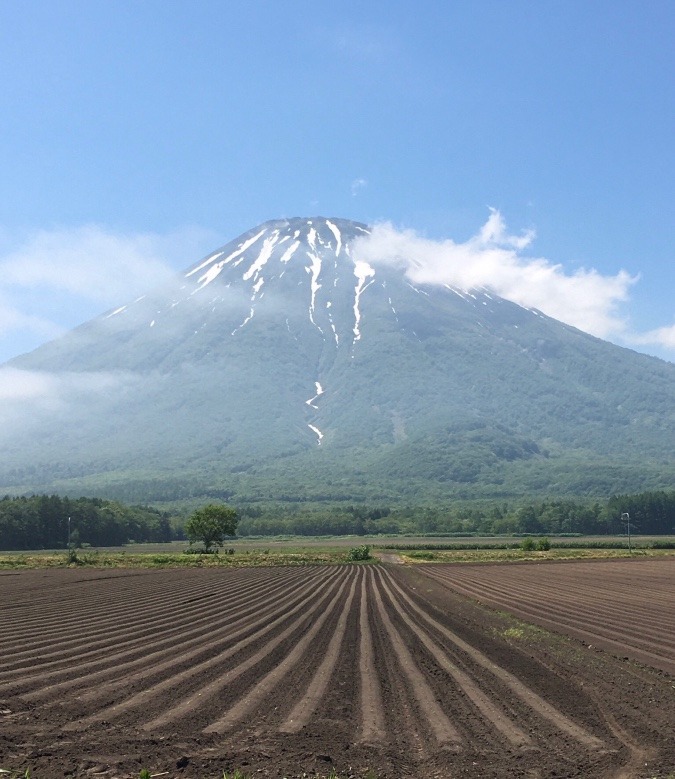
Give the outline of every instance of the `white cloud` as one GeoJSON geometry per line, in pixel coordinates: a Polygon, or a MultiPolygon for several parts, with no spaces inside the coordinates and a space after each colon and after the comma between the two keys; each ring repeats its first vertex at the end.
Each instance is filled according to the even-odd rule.
{"type": "Polygon", "coordinates": [[[653,345],[669,349],[675,350],[675,324],[654,329],[641,334],[633,335],[630,339],[631,343],[638,345],[653,345]]]}
{"type": "Polygon", "coordinates": [[[615,275],[605,276],[592,269],[567,273],[561,265],[542,258],[524,256],[523,251],[529,247],[534,237],[533,231],[517,236],[509,234],[499,211],[491,210],[490,217],[477,234],[464,243],[457,243],[450,239],[437,241],[421,237],[411,230],[398,230],[389,223],[376,225],[371,234],[357,239],[352,250],[355,256],[372,264],[385,263],[402,267],[413,283],[442,284],[465,290],[484,287],[507,299],[526,307],[535,308],[552,317],[602,338],[616,337],[624,333],[628,325],[619,305],[627,301],[630,287],[638,280],[622,269],[615,275]]]}
{"type": "Polygon", "coordinates": [[[213,247],[217,240],[213,233],[196,227],[188,227],[165,234],[121,234],[96,225],[36,231],[19,239],[2,234],[0,245],[0,362],[19,352],[33,348],[48,338],[52,338],[111,307],[121,305],[167,281],[180,269],[188,267],[200,256],[199,252],[213,247]]]}

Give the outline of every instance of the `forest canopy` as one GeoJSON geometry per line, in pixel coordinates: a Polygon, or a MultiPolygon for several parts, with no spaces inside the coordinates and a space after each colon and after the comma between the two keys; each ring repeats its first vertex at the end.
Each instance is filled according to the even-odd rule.
{"type": "Polygon", "coordinates": [[[28,497],[11,498],[7,496],[0,501],[0,550],[56,549],[85,544],[93,546],[117,546],[131,542],[166,542],[172,540],[172,531],[168,514],[146,506],[126,506],[120,503],[96,498],[82,498],[72,499],[55,495],[39,495],[28,497]]]}

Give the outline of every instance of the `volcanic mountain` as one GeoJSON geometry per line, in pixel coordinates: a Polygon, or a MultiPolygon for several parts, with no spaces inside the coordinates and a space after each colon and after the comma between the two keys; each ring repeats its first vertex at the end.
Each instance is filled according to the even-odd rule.
{"type": "Polygon", "coordinates": [[[615,346],[484,290],[413,284],[402,269],[362,261],[356,239],[369,233],[368,226],[340,218],[279,219],[261,224],[203,259],[165,286],[101,316],[0,368],[5,377],[30,389],[28,401],[20,391],[2,411],[0,491],[56,490],[155,501],[195,496],[226,497],[236,501],[403,501],[411,503],[483,496],[605,494],[672,485],[675,468],[675,365],[615,346]]]}

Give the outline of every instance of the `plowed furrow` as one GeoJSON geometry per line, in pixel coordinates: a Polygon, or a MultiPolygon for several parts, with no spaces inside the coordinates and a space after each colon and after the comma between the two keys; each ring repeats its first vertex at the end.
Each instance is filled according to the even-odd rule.
{"type": "Polygon", "coordinates": [[[78,700],[85,702],[106,696],[115,691],[146,679],[150,674],[157,675],[172,667],[178,654],[197,663],[201,656],[212,654],[214,650],[221,648],[291,607],[305,593],[313,587],[314,577],[310,577],[302,588],[288,592],[269,603],[267,593],[261,595],[245,608],[219,619],[212,619],[192,630],[185,630],[180,624],[166,631],[156,641],[144,644],[140,649],[126,650],[108,655],[104,659],[82,663],[80,655],[75,670],[70,666],[64,669],[22,677],[20,687],[16,682],[11,686],[14,691],[39,686],[32,692],[24,692],[22,697],[29,701],[47,700],[55,695],[77,687],[93,688],[90,692],[81,694],[78,700]],[[76,675],[61,682],[48,683],[64,675],[71,677],[75,671],[76,675]],[[100,684],[105,679],[111,677],[112,681],[100,684]]]}
{"type": "Polygon", "coordinates": [[[110,585],[100,592],[94,583],[89,585],[88,590],[76,596],[65,593],[58,613],[44,614],[42,604],[27,604],[22,611],[23,616],[14,616],[13,623],[25,634],[29,634],[33,631],[39,633],[44,626],[66,626],[72,628],[86,624],[85,620],[95,620],[103,613],[111,612],[115,607],[125,610],[127,606],[133,606],[144,610],[153,604],[160,604],[180,599],[181,591],[174,581],[170,586],[157,588],[145,580],[134,582],[134,586],[123,592],[111,590],[110,585]],[[148,589],[144,588],[149,583],[148,589]]]}
{"type": "MultiPolygon", "coordinates": [[[[240,718],[240,713],[256,707],[293,665],[289,658],[297,662],[304,652],[308,637],[316,635],[342,594],[347,583],[345,576],[340,576],[339,581],[330,588],[317,603],[302,613],[298,619],[275,638],[265,644],[260,650],[243,662],[228,668],[219,677],[208,684],[199,687],[197,695],[172,708],[144,725],[142,729],[150,731],[156,730],[182,717],[204,703],[251,669],[257,666],[289,638],[314,615],[331,595],[335,592],[328,605],[323,608],[319,617],[282,663],[273,667],[255,687],[229,709],[227,715],[234,722],[240,718]]],[[[207,733],[217,733],[227,729],[230,725],[230,719],[223,719],[211,723],[203,729],[207,733]]]]}
{"type": "MultiPolygon", "coordinates": [[[[137,596],[136,603],[129,607],[130,615],[125,617],[124,626],[120,627],[120,612],[126,614],[124,604],[114,603],[108,608],[103,604],[99,605],[98,618],[85,621],[81,616],[75,629],[69,625],[62,626],[57,630],[50,630],[48,624],[43,625],[40,632],[41,640],[31,641],[27,635],[18,650],[12,651],[11,645],[2,646],[5,660],[0,667],[11,667],[9,662],[18,663],[22,658],[38,656],[42,660],[60,653],[71,646],[79,646],[87,639],[100,636],[103,631],[106,635],[106,640],[116,640],[121,636],[133,635],[140,637],[153,634],[161,625],[178,622],[182,617],[207,621],[213,614],[234,609],[239,604],[248,600],[251,593],[261,590],[268,591],[271,585],[264,582],[250,588],[245,582],[234,588],[206,584],[198,590],[198,594],[186,604],[163,598],[153,603],[151,608],[137,596]],[[200,597],[209,599],[195,614],[194,600],[200,597]],[[45,645],[54,650],[48,654],[44,652],[45,645]],[[167,610],[167,601],[173,605],[171,611],[167,610]],[[50,639],[43,638],[48,630],[50,639]]],[[[284,587],[283,581],[277,587],[284,587]]]]}
{"type": "MultiPolygon", "coordinates": [[[[147,729],[161,726],[165,718],[167,723],[182,712],[203,704],[237,677],[269,655],[272,650],[297,631],[326,600],[335,587],[334,575],[312,588],[310,594],[293,608],[269,622],[252,634],[245,628],[248,635],[226,650],[206,660],[192,664],[180,671],[170,673],[179,662],[184,663],[185,657],[178,655],[174,663],[169,663],[160,672],[169,674],[166,678],[143,689],[118,703],[100,709],[95,713],[70,724],[67,728],[75,730],[85,728],[91,724],[117,718],[131,710],[152,705],[157,699],[169,696],[166,714],[147,723],[147,729]],[[229,658],[251,646],[260,643],[263,638],[286,622],[290,624],[280,633],[263,644],[262,648],[247,660],[237,665],[221,668],[229,658]],[[195,687],[194,695],[188,696],[183,687],[187,681],[204,675],[217,677],[210,684],[195,687]],[[172,708],[171,693],[179,688],[184,696],[182,703],[172,708]],[[291,620],[298,612],[300,616],[291,620]]],[[[150,668],[148,672],[154,674],[154,669],[150,668]]]]}
{"type": "MultiPolygon", "coordinates": [[[[335,630],[332,634],[327,650],[306,691],[279,728],[280,732],[295,733],[302,729],[309,721],[324,697],[334,671],[344,639],[348,617],[353,603],[357,580],[355,576],[347,600],[341,613],[335,630]]],[[[295,664],[299,661],[310,640],[309,633],[279,667],[266,678],[266,683],[260,682],[253,694],[247,696],[247,701],[252,701],[256,696],[260,697],[276,685],[282,676],[295,664]]],[[[315,626],[316,631],[321,628],[315,626]]]]}
{"type": "Polygon", "coordinates": [[[383,740],[385,736],[385,725],[383,711],[381,690],[377,675],[373,644],[372,633],[370,629],[368,611],[368,593],[372,587],[372,570],[368,570],[362,580],[360,601],[359,624],[359,670],[360,692],[360,707],[361,717],[359,735],[359,740],[363,742],[375,742],[383,740]]]}
{"type": "Polygon", "coordinates": [[[433,658],[437,664],[455,683],[476,708],[480,716],[486,719],[504,738],[517,747],[532,746],[531,740],[522,729],[518,727],[470,677],[466,672],[453,663],[444,651],[431,637],[426,631],[422,629],[406,614],[399,601],[394,595],[384,580],[381,585],[402,620],[411,630],[433,658]]]}
{"type": "MultiPolygon", "coordinates": [[[[86,642],[74,645],[70,652],[52,653],[59,659],[51,661],[47,658],[53,654],[35,657],[29,669],[18,666],[13,670],[0,671],[0,691],[9,688],[16,689],[17,680],[20,680],[24,689],[34,680],[43,684],[64,674],[81,676],[87,670],[101,665],[107,666],[114,661],[120,661],[138,654],[147,655],[153,648],[168,644],[175,647],[178,638],[182,639],[202,635],[212,631],[214,624],[225,624],[235,616],[241,616],[255,611],[255,603],[252,611],[250,604],[228,615],[226,609],[221,609],[224,613],[219,617],[221,610],[216,603],[215,610],[187,621],[194,628],[185,630],[185,623],[168,613],[162,621],[162,631],[156,627],[152,634],[157,636],[153,641],[146,638],[129,640],[128,633],[123,632],[119,639],[107,638],[95,643],[93,650],[86,642]],[[110,649],[122,646],[123,650],[110,652],[110,649]]],[[[117,618],[121,623],[125,622],[125,613],[120,613],[117,618]]],[[[259,596],[259,602],[266,603],[266,597],[264,593],[259,596]]]]}
{"type": "Polygon", "coordinates": [[[558,729],[590,748],[599,749],[604,746],[603,742],[575,723],[532,690],[515,676],[492,661],[478,649],[462,639],[428,614],[409,597],[392,578],[390,574],[386,572],[387,577],[393,589],[412,610],[448,640],[468,655],[477,664],[492,674],[509,688],[511,692],[519,698],[540,716],[548,720],[558,729]]]}
{"type": "MultiPolygon", "coordinates": [[[[440,571],[435,578],[452,583],[456,588],[463,587],[468,592],[483,593],[487,596],[496,598],[506,593],[510,599],[517,601],[523,607],[536,607],[542,600],[549,607],[555,607],[556,614],[566,615],[576,620],[582,614],[576,604],[584,603],[583,616],[592,622],[594,617],[621,622],[628,620],[639,625],[642,631],[654,631],[652,637],[662,635],[662,630],[675,624],[675,619],[657,610],[657,602],[646,603],[637,601],[632,605],[627,603],[623,592],[616,590],[611,593],[611,601],[598,596],[597,588],[593,589],[593,603],[588,603],[588,589],[577,589],[565,586],[561,597],[561,586],[550,583],[532,581],[521,584],[510,579],[506,582],[495,583],[470,577],[465,578],[450,576],[440,571]]],[[[672,605],[672,600],[664,597],[659,603],[672,605]]]]}
{"type": "MultiPolygon", "coordinates": [[[[452,581],[452,588],[470,597],[512,610],[517,609],[518,613],[538,620],[548,614],[556,614],[553,622],[570,626],[577,630],[586,632],[589,636],[609,640],[618,645],[627,644],[644,649],[649,654],[659,657],[670,654],[675,644],[675,640],[672,635],[668,635],[666,625],[661,624],[659,630],[650,630],[644,622],[639,614],[634,615],[635,625],[619,623],[612,620],[612,614],[591,607],[577,608],[570,608],[553,599],[548,599],[546,591],[536,593],[536,597],[530,589],[526,597],[520,597],[506,584],[499,590],[476,584],[452,581]],[[535,597],[545,605],[539,606],[534,603],[535,597]]],[[[620,616],[623,621],[632,619],[630,613],[625,613],[620,616]]],[[[447,577],[434,577],[447,582],[447,577]]]]}
{"type": "MultiPolygon", "coordinates": [[[[539,580],[534,576],[529,579],[508,577],[507,586],[509,594],[525,602],[529,602],[542,597],[548,602],[555,602],[558,607],[568,607],[576,602],[588,601],[589,590],[593,595],[593,603],[588,607],[605,615],[614,615],[622,617],[628,613],[644,620],[651,611],[652,619],[656,620],[662,606],[672,604],[672,595],[668,596],[662,592],[657,596],[652,594],[647,602],[641,597],[632,599],[624,584],[605,592],[589,582],[587,585],[573,586],[566,580],[539,580]]],[[[502,582],[493,582],[477,576],[462,576],[454,575],[447,571],[438,571],[438,577],[450,582],[477,587],[491,593],[503,592],[502,582]]]]}
{"type": "Polygon", "coordinates": [[[381,593],[376,581],[373,587],[374,598],[377,606],[378,617],[381,621],[388,636],[391,647],[396,655],[401,669],[409,681],[411,687],[422,714],[425,718],[439,745],[450,746],[459,748],[462,740],[458,731],[449,719],[439,704],[434,693],[389,617],[384,606],[381,593]]]}

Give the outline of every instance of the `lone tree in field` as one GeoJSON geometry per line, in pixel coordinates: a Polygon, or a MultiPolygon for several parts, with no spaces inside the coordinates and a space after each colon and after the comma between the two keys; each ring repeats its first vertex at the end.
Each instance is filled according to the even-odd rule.
{"type": "Polygon", "coordinates": [[[185,531],[191,546],[194,541],[201,541],[204,545],[205,552],[210,552],[212,547],[221,547],[224,542],[224,537],[235,535],[239,518],[235,509],[223,505],[209,504],[193,512],[185,526],[185,531]]]}

